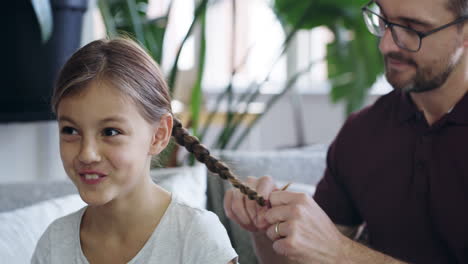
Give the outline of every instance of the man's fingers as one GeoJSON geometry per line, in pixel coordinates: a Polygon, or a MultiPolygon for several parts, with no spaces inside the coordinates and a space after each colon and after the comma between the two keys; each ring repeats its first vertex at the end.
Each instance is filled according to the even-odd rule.
{"type": "Polygon", "coordinates": [[[234,192],[232,204],[232,210],[233,212],[236,216],[239,221],[239,224],[244,225],[249,225],[253,224],[249,216],[245,207],[245,200],[247,199],[245,195],[240,192],[240,190],[236,189],[235,188],[234,192]]]}
{"type": "Polygon", "coordinates": [[[272,178],[268,176],[264,176],[260,178],[259,178],[257,183],[256,190],[256,191],[266,199],[269,199],[269,196],[272,191],[276,188],[275,183],[274,183],[272,178]]]}
{"type": "Polygon", "coordinates": [[[226,192],[224,198],[224,209],[227,216],[229,218],[238,223],[241,221],[237,218],[237,216],[233,210],[232,205],[233,207],[235,190],[231,189],[227,191],[226,192]]]}
{"type": "Polygon", "coordinates": [[[256,190],[260,193],[264,195],[270,194],[274,189],[275,188],[275,184],[273,180],[270,176],[264,176],[260,178],[259,177],[257,184],[256,190]]]}
{"type": "MultiPolygon", "coordinates": [[[[274,242],[272,246],[274,251],[278,254],[284,256],[288,257],[289,260],[294,259],[294,256],[297,251],[297,248],[292,241],[294,240],[292,239],[287,237],[285,238],[279,239],[274,242]]],[[[298,262],[293,262],[296,263],[300,263],[298,262]]]]}
{"type": "MultiPolygon", "coordinates": [[[[226,192],[224,201],[225,211],[227,216],[238,223],[244,228],[251,231],[265,230],[270,224],[264,219],[268,208],[259,206],[255,200],[251,200],[237,189],[231,189],[226,192]]],[[[269,199],[270,194],[276,189],[276,187],[271,177],[264,176],[260,178],[248,177],[245,182],[246,185],[257,191],[257,193],[267,199],[269,199]]]]}
{"type": "Polygon", "coordinates": [[[224,209],[225,213],[228,218],[233,218],[232,205],[233,195],[233,191],[232,189],[225,191],[224,200],[224,209]]]}
{"type": "MultiPolygon", "coordinates": [[[[255,219],[257,215],[257,209],[256,202],[255,200],[251,200],[247,197],[244,198],[245,202],[245,206],[247,211],[247,213],[251,221],[254,222],[255,219]]],[[[256,189],[257,179],[249,176],[247,179],[245,184],[250,187],[250,188],[255,190],[256,189]]]]}
{"type": "MultiPolygon", "coordinates": [[[[275,184],[272,178],[268,176],[262,176],[264,177],[259,178],[256,189],[258,193],[266,199],[268,200],[270,195],[276,188],[275,184]]],[[[267,221],[264,218],[265,213],[268,208],[264,206],[264,207],[259,206],[261,205],[256,204],[257,212],[257,216],[255,220],[255,223],[258,229],[264,229],[268,227],[269,225],[267,221]]]]}
{"type": "Polygon", "coordinates": [[[235,189],[231,189],[226,191],[224,199],[224,209],[227,216],[232,220],[237,223],[243,228],[249,231],[254,232],[258,231],[258,230],[249,219],[241,212],[245,212],[245,209],[240,209],[239,203],[243,203],[242,199],[239,201],[236,193],[240,191],[235,189]]]}
{"type": "Polygon", "coordinates": [[[286,205],[294,203],[294,204],[301,203],[307,203],[309,199],[311,199],[312,198],[308,195],[304,193],[300,193],[285,191],[276,191],[271,194],[269,198],[270,202],[273,207],[275,206],[286,205]]]}
{"type": "Polygon", "coordinates": [[[267,236],[273,241],[287,237],[290,231],[290,227],[289,222],[281,222],[281,221],[271,225],[270,225],[266,232],[267,236]]]}
{"type": "Polygon", "coordinates": [[[283,206],[277,206],[270,209],[264,213],[264,217],[265,221],[272,225],[276,224],[278,222],[284,222],[288,220],[291,213],[291,206],[285,205],[281,205],[283,206]]]}

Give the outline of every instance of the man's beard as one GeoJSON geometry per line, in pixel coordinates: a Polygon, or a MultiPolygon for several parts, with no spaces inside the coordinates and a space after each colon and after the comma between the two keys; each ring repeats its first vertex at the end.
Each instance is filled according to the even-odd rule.
{"type": "Polygon", "coordinates": [[[391,69],[386,69],[386,77],[388,81],[395,89],[399,89],[403,91],[408,93],[412,92],[416,93],[420,93],[433,90],[438,88],[442,86],[446,81],[458,63],[451,63],[444,60],[439,61],[440,64],[446,64],[445,68],[439,72],[435,72],[434,64],[428,67],[421,67],[413,60],[409,58],[405,58],[401,53],[392,52],[384,55],[385,65],[386,65],[389,58],[400,61],[415,67],[416,71],[415,75],[409,80],[404,82],[398,81],[396,79],[398,73],[391,69]]]}

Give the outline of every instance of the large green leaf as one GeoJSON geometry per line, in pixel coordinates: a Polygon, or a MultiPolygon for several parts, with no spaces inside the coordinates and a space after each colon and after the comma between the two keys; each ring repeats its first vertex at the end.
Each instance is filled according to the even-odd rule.
{"type": "Polygon", "coordinates": [[[282,22],[289,25],[296,25],[306,11],[307,15],[305,20],[299,29],[310,29],[314,27],[323,25],[330,26],[338,19],[351,19],[356,16],[356,11],[360,6],[359,1],[343,0],[293,0],[295,1],[287,0],[275,0],[274,11],[282,22]],[[310,5],[314,5],[312,9],[308,9],[310,5]]]}
{"type": "Polygon", "coordinates": [[[379,53],[376,38],[369,33],[363,21],[361,11],[361,6],[365,4],[365,1],[346,0],[297,0],[293,1],[287,0],[275,0],[274,8],[277,15],[285,26],[298,25],[298,20],[303,19],[303,23],[299,25],[301,29],[311,29],[318,26],[326,26],[331,29],[335,36],[335,41],[328,46],[328,53],[334,55],[328,56],[328,77],[332,84],[332,89],[330,95],[333,102],[344,101],[346,105],[346,114],[359,109],[362,105],[368,90],[375,81],[382,69],[382,64],[379,53]],[[314,6],[313,10],[306,11],[308,6],[313,2],[314,6]],[[305,19],[303,18],[305,11],[308,15],[305,19]]]}
{"type": "Polygon", "coordinates": [[[108,1],[103,0],[99,0],[98,3],[99,8],[106,28],[107,35],[111,37],[113,37],[117,35],[117,27],[115,24],[114,17],[112,13],[111,14],[111,9],[109,5],[108,1]]]}
{"type": "Polygon", "coordinates": [[[160,17],[152,20],[146,21],[143,26],[145,37],[145,41],[144,45],[148,50],[153,58],[161,65],[162,64],[163,50],[164,39],[167,26],[167,18],[166,16],[160,17]]]}
{"type": "Polygon", "coordinates": [[[351,40],[341,40],[340,36],[343,27],[337,26],[333,29],[337,40],[328,46],[328,53],[338,54],[335,56],[329,56],[328,63],[328,69],[329,77],[332,83],[332,89],[330,95],[333,102],[344,100],[346,104],[346,112],[350,113],[360,108],[364,100],[368,90],[376,80],[382,69],[381,57],[378,51],[378,44],[377,39],[367,32],[367,29],[363,28],[357,23],[353,32],[354,36],[351,40]]]}
{"type": "Polygon", "coordinates": [[[174,94],[175,83],[178,71],[178,61],[179,61],[182,50],[186,42],[190,36],[192,34],[196,24],[200,17],[205,15],[206,11],[208,7],[208,0],[201,0],[197,7],[196,7],[193,20],[187,32],[186,33],[178,50],[171,70],[169,76],[168,80],[168,84],[171,94],[174,94]]]}
{"type": "Polygon", "coordinates": [[[200,113],[202,106],[202,101],[203,97],[202,90],[202,83],[204,70],[206,49],[206,15],[202,14],[200,18],[201,24],[201,36],[200,41],[198,67],[197,78],[193,88],[192,89],[191,99],[190,103],[191,113],[191,123],[193,132],[197,137],[198,133],[198,130],[200,118],[200,113]]]}

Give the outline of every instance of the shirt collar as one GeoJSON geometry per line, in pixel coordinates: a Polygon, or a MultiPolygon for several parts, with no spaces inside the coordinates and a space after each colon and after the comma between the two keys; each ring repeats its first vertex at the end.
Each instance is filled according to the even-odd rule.
{"type": "Polygon", "coordinates": [[[400,91],[401,90],[395,90],[395,91],[398,97],[399,95],[399,105],[397,111],[397,115],[398,121],[402,123],[418,117],[421,114],[417,108],[412,101],[408,93],[400,91]]]}
{"type": "MultiPolygon", "coordinates": [[[[405,122],[414,118],[419,118],[422,114],[417,108],[410,97],[408,93],[397,90],[397,94],[399,94],[400,100],[399,106],[397,110],[398,111],[397,115],[399,122],[405,122]]],[[[458,103],[452,108],[447,117],[447,121],[457,124],[468,125],[468,93],[466,93],[458,103]]]]}
{"type": "Polygon", "coordinates": [[[465,94],[459,102],[454,106],[452,110],[448,115],[448,121],[452,122],[457,124],[468,125],[468,93],[465,93],[465,94]]]}

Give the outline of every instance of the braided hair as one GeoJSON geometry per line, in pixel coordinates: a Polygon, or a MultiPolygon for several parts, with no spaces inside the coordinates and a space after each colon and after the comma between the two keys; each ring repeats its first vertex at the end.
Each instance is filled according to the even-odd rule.
{"type": "MultiPolygon", "coordinates": [[[[58,105],[63,97],[78,93],[87,87],[94,80],[98,79],[110,81],[113,86],[135,102],[144,118],[151,123],[158,122],[163,115],[168,113],[172,114],[171,103],[168,87],[157,64],[145,50],[134,41],[128,38],[118,38],[97,40],[89,43],[74,53],[62,68],[56,83],[51,101],[53,113],[57,112],[58,105]]],[[[260,205],[265,206],[270,203],[255,191],[244,184],[236,177],[226,165],[211,155],[207,148],[201,144],[197,138],[189,134],[178,119],[174,118],[172,134],[178,144],[185,147],[199,161],[205,164],[210,171],[219,175],[222,179],[227,180],[236,188],[260,205]]]]}
{"type": "Polygon", "coordinates": [[[208,169],[212,172],[215,173],[224,180],[228,180],[235,188],[237,188],[251,200],[256,200],[257,203],[262,206],[266,206],[268,202],[254,190],[243,184],[231,171],[228,166],[211,155],[208,149],[202,144],[199,141],[195,136],[190,135],[188,131],[183,127],[181,123],[178,119],[174,118],[174,123],[172,131],[172,135],[175,139],[178,144],[185,147],[188,151],[194,155],[197,160],[205,164],[208,169]]]}

